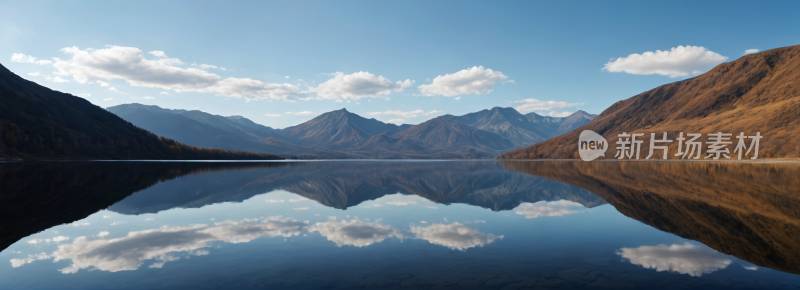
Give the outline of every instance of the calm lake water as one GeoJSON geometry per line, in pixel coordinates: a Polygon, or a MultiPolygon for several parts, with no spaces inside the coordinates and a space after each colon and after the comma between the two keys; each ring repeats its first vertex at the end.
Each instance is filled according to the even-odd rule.
{"type": "Polygon", "coordinates": [[[0,289],[439,289],[621,288],[632,289],[799,289],[800,281],[800,164],[667,162],[321,161],[317,162],[49,162],[0,163],[0,289]]]}

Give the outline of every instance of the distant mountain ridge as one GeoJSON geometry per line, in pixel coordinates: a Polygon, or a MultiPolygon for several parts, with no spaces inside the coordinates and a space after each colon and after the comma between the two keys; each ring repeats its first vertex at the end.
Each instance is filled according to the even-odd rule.
{"type": "Polygon", "coordinates": [[[111,112],[139,127],[143,128],[160,136],[168,136],[176,141],[196,146],[203,147],[266,153],[275,153],[286,155],[314,154],[314,156],[340,158],[350,157],[336,153],[310,148],[286,142],[283,136],[272,128],[257,124],[241,116],[224,117],[195,110],[171,110],[158,107],[139,104],[126,104],[106,108],[111,112]]]}
{"type": "Polygon", "coordinates": [[[373,118],[365,118],[344,109],[324,113],[304,123],[282,129],[275,129],[261,125],[241,116],[222,117],[195,110],[173,110],[138,104],[125,104],[107,108],[107,109],[134,124],[162,136],[167,136],[184,143],[207,147],[258,152],[267,152],[303,158],[433,158],[444,159],[467,158],[490,158],[503,152],[545,140],[564,130],[570,130],[591,120],[592,116],[580,110],[569,117],[548,117],[530,113],[524,116],[512,108],[495,108],[461,116],[444,115],[416,125],[397,125],[382,122],[373,118]]]}
{"type": "Polygon", "coordinates": [[[595,116],[580,110],[567,117],[560,117],[542,116],[532,112],[524,115],[512,108],[493,107],[494,108],[464,115],[454,118],[458,121],[466,125],[498,134],[510,140],[520,146],[528,146],[568,132],[591,121],[595,116]]]}
{"type": "Polygon", "coordinates": [[[437,148],[448,148],[452,150],[459,150],[460,148],[479,149],[489,152],[494,151],[501,151],[514,146],[511,141],[501,136],[491,132],[467,126],[460,122],[451,119],[447,117],[438,117],[422,123],[392,135],[397,138],[412,140],[428,147],[437,148]]]}
{"type": "Polygon", "coordinates": [[[353,113],[349,112],[345,109],[341,109],[323,114],[301,124],[283,129],[282,131],[284,136],[298,141],[298,144],[305,145],[329,148],[348,148],[361,143],[373,136],[379,134],[391,134],[400,131],[400,126],[381,122],[375,119],[367,119],[353,113]]]}

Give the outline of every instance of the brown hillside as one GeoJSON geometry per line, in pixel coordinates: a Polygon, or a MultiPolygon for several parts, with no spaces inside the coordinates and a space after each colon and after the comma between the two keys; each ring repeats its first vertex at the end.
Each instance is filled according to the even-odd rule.
{"type": "MultiPolygon", "coordinates": [[[[749,136],[761,131],[759,158],[800,158],[800,45],[774,49],[755,54],[747,55],[728,63],[724,63],[697,77],[664,85],[616,103],[604,111],[591,122],[566,134],[529,147],[502,154],[499,159],[579,159],[577,144],[580,133],[584,130],[592,130],[604,136],[609,143],[605,159],[615,158],[617,135],[623,132],[634,133],[645,133],[640,158],[644,159],[648,153],[650,133],[656,133],[659,140],[662,132],[668,132],[668,139],[675,140],[680,132],[689,133],[704,133],[700,141],[707,142],[707,133],[721,132],[736,135],[742,132],[749,136]]],[[[669,146],[669,158],[675,159],[674,155],[677,151],[678,141],[673,141],[669,146]]],[[[732,136],[733,144],[728,147],[732,154],[738,140],[732,136]]],[[[708,147],[704,142],[702,160],[708,147]]]]}

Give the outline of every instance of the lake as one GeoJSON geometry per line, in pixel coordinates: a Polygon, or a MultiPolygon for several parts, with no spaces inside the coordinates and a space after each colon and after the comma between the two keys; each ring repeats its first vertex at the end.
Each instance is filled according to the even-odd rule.
{"type": "Polygon", "coordinates": [[[667,162],[493,161],[325,161],[289,162],[0,162],[0,261],[0,289],[465,289],[474,288],[497,289],[799,289],[800,281],[800,163],[667,162]]]}

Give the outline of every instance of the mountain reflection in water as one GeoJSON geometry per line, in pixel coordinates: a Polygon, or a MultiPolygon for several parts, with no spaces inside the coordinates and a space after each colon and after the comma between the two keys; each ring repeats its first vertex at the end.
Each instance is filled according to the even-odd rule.
{"type": "Polygon", "coordinates": [[[0,268],[0,288],[164,288],[430,288],[434,287],[512,289],[531,287],[560,288],[798,288],[798,276],[777,271],[799,274],[800,170],[797,164],[751,164],[688,162],[524,162],[467,161],[445,162],[329,162],[100,162],[0,163],[0,217],[9,222],[0,223],[0,258],[11,262],[0,268]]]}
{"type": "Polygon", "coordinates": [[[506,168],[573,184],[590,190],[612,205],[623,214],[661,230],[700,242],[720,252],[738,257],[756,264],[793,273],[800,274],[800,164],[758,164],[691,162],[566,162],[548,162],[546,166],[537,163],[515,162],[502,163],[506,168]]]}

